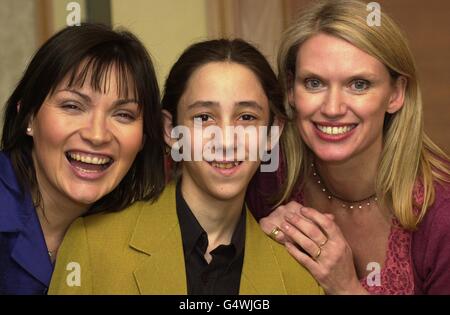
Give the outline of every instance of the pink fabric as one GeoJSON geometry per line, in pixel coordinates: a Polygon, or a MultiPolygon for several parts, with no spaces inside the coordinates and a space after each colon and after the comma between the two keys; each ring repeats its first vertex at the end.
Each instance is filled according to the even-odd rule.
{"type": "MultiPolygon", "coordinates": [[[[361,284],[370,294],[391,295],[413,295],[415,291],[414,288],[414,277],[411,250],[412,233],[402,228],[398,220],[394,218],[392,222],[391,230],[389,236],[385,261],[380,271],[380,285],[369,286],[366,276],[359,280],[361,284]]],[[[414,191],[414,198],[417,206],[423,202],[423,187],[417,185],[414,191]]],[[[293,199],[302,204],[304,204],[303,192],[301,191],[295,195],[293,199]]]]}
{"type": "MultiPolygon", "coordinates": [[[[391,230],[388,240],[388,244],[385,263],[381,270],[380,280],[380,286],[369,286],[368,282],[366,278],[360,279],[361,285],[371,294],[396,295],[410,295],[415,294],[413,264],[411,251],[412,245],[412,232],[406,230],[402,228],[398,220],[393,218],[391,230]]],[[[414,213],[418,215],[424,200],[424,189],[421,182],[417,181],[413,190],[414,213]]]]}
{"type": "Polygon", "coordinates": [[[403,229],[395,218],[393,222],[388,240],[387,252],[385,262],[380,271],[380,285],[369,286],[366,277],[365,277],[359,281],[367,291],[371,294],[398,295],[410,295],[414,294],[414,276],[412,268],[411,249],[411,232],[403,229]]]}
{"type": "MultiPolygon", "coordinates": [[[[362,284],[373,294],[435,294],[450,294],[450,184],[435,182],[435,201],[427,210],[426,214],[415,232],[409,232],[402,229],[394,219],[389,236],[385,262],[381,270],[381,287],[368,287],[365,280],[362,284]]],[[[281,187],[281,176],[280,171],[273,173],[259,173],[253,178],[247,194],[247,204],[257,220],[270,214],[274,206],[268,201],[267,197],[273,196],[277,187],[281,187]]],[[[424,197],[423,185],[417,184],[413,192],[415,213],[419,214],[424,197]]],[[[294,200],[303,203],[302,191],[295,193],[294,200]]]]}

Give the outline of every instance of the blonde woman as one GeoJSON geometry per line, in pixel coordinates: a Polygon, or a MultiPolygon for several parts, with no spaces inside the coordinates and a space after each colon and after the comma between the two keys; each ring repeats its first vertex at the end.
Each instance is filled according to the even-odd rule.
{"type": "MultiPolygon", "coordinates": [[[[279,74],[285,89],[295,128],[285,127],[285,132],[292,132],[291,142],[285,146],[286,164],[277,174],[282,184],[282,203],[288,203],[279,207],[259,223],[265,232],[284,244],[293,257],[308,269],[328,294],[450,294],[450,184],[449,157],[424,134],[421,95],[414,61],[405,38],[392,20],[382,12],[381,26],[368,27],[366,5],[360,1],[346,0],[321,2],[307,9],[285,33],[279,53],[279,74]]],[[[248,200],[257,217],[267,215],[268,206],[262,204],[258,188],[273,187],[267,175],[252,187],[248,200]]]]}

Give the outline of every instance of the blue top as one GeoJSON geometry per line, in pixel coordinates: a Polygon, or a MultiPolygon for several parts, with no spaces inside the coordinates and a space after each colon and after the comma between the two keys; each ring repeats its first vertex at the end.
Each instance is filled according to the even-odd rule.
{"type": "Polygon", "coordinates": [[[5,294],[45,294],[48,288],[53,270],[52,266],[41,227],[29,192],[22,197],[17,179],[9,158],[6,154],[0,151],[0,295],[5,294]]]}

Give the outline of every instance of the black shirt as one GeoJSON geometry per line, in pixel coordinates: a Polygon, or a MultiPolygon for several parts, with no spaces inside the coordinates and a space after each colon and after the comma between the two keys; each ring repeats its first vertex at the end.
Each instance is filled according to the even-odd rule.
{"type": "Polygon", "coordinates": [[[208,236],[195,217],[184,199],[181,192],[180,184],[178,184],[176,190],[176,208],[181,231],[187,280],[187,291],[189,295],[235,295],[239,294],[240,280],[242,270],[244,254],[245,234],[245,208],[243,210],[229,245],[220,245],[210,252],[212,259],[208,265],[204,257],[206,251],[208,246],[208,236]]]}

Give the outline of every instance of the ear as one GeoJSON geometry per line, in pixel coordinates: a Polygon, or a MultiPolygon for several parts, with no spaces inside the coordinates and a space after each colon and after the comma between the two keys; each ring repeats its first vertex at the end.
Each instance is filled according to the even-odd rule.
{"type": "Polygon", "coordinates": [[[388,113],[392,114],[396,112],[402,108],[404,103],[405,96],[407,84],[407,78],[403,76],[399,76],[394,84],[392,95],[390,96],[389,103],[387,110],[388,113]]]}
{"type": "Polygon", "coordinates": [[[167,110],[163,109],[162,111],[163,121],[164,140],[166,144],[170,147],[177,141],[171,137],[171,133],[173,128],[172,116],[167,110]]]}
{"type": "MultiPolygon", "coordinates": [[[[34,132],[34,127],[33,129],[34,121],[34,116],[31,116],[28,122],[27,129],[26,128],[26,133],[27,135],[32,137],[34,132]]],[[[20,104],[18,104],[19,110],[20,108],[20,104]]]]}

